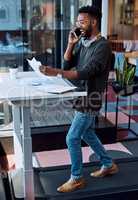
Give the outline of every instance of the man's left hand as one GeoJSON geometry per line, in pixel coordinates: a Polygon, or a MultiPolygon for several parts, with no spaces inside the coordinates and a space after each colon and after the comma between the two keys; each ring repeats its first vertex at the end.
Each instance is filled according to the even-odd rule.
{"type": "Polygon", "coordinates": [[[48,76],[56,76],[58,73],[58,69],[48,66],[42,66],[44,65],[40,66],[39,71],[40,69],[40,72],[48,76]]]}

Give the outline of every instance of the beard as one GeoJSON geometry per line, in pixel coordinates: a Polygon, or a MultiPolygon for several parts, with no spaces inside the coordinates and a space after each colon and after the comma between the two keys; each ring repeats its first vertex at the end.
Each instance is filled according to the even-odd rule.
{"type": "Polygon", "coordinates": [[[92,26],[90,24],[85,31],[84,29],[82,32],[82,37],[89,38],[91,35],[93,31],[92,26]]]}

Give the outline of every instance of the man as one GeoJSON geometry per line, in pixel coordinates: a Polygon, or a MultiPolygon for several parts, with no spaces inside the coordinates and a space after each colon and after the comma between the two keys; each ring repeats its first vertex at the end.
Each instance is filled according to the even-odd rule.
{"type": "Polygon", "coordinates": [[[106,39],[100,35],[99,28],[100,23],[101,15],[100,11],[96,8],[92,6],[87,6],[79,9],[79,12],[76,24],[81,30],[81,36],[79,37],[72,31],[70,32],[66,51],[64,55],[64,70],[52,68],[48,66],[41,66],[40,71],[45,74],[50,76],[54,76],[60,74],[65,78],[72,80],[78,80],[82,81],[82,79],[87,91],[87,97],[81,97],[76,100],[73,107],[77,110],[66,138],[66,141],[70,155],[71,159],[71,175],[69,180],[58,188],[57,191],[62,192],[70,192],[84,187],[86,183],[83,177],[82,161],[81,142],[81,138],[92,148],[99,158],[101,162],[101,168],[96,171],[89,174],[94,177],[103,177],[107,175],[115,174],[118,170],[117,166],[108,155],[106,151],[101,143],[97,137],[92,127],[95,121],[95,117],[98,113],[101,107],[102,101],[102,94],[104,91],[108,77],[111,59],[111,50],[109,45],[106,39]],[[77,68],[74,70],[69,70],[73,67],[77,68]]]}

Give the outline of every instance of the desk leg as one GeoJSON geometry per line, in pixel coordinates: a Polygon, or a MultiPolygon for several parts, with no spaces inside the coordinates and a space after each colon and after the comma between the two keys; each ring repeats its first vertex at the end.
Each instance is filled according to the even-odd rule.
{"type": "Polygon", "coordinates": [[[4,115],[4,123],[5,125],[9,124],[10,120],[10,115],[9,106],[7,102],[5,102],[3,103],[4,115]]]}
{"type": "Polygon", "coordinates": [[[20,119],[20,107],[17,105],[12,105],[13,121],[13,128],[14,132],[13,130],[14,147],[15,163],[16,169],[24,168],[23,167],[23,163],[22,148],[22,141],[21,134],[20,119]]]}
{"type": "Polygon", "coordinates": [[[22,116],[23,134],[23,141],[22,139],[23,147],[24,165],[23,171],[24,177],[24,190],[25,200],[33,200],[35,199],[34,194],[34,186],[33,173],[32,156],[32,140],[31,136],[30,121],[30,112],[29,107],[24,107],[23,105],[22,110],[22,116]]]}
{"type": "Polygon", "coordinates": [[[131,124],[131,120],[132,108],[131,109],[132,103],[132,96],[130,95],[129,101],[130,99],[129,105],[130,109],[129,107],[128,119],[129,117],[128,124],[128,128],[130,131],[131,126],[130,128],[131,124]]]}

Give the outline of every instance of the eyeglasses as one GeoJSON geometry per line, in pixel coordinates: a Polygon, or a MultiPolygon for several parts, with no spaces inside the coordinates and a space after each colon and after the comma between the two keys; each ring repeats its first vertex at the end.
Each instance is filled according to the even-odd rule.
{"type": "Polygon", "coordinates": [[[76,21],[76,26],[79,26],[87,24],[91,21],[89,20],[78,20],[80,21],[76,21]]]}

